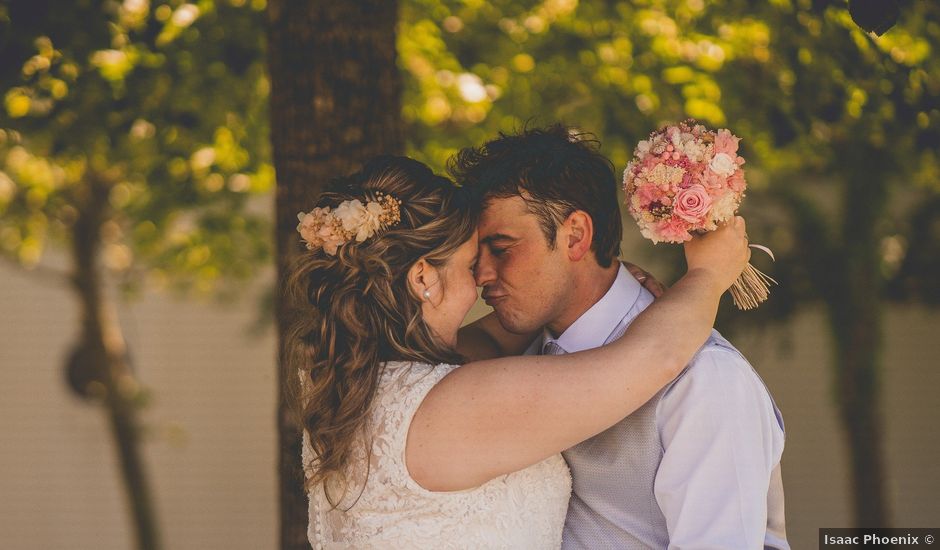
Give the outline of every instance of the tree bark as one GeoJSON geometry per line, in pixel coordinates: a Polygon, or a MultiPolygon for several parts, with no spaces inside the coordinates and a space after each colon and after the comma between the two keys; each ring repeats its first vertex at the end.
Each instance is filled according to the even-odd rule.
{"type": "MultiPolygon", "coordinates": [[[[398,17],[398,1],[375,0],[355,2],[312,0],[268,0],[268,61],[271,84],[271,135],[277,179],[276,206],[276,246],[278,281],[282,281],[292,257],[300,251],[296,213],[309,209],[330,178],[354,171],[364,160],[381,153],[398,153],[403,149],[400,76],[396,63],[395,29],[398,17]]],[[[284,337],[288,320],[282,292],[279,288],[276,308],[279,338],[278,372],[279,394],[278,398],[280,545],[283,550],[306,548],[307,504],[300,461],[300,428],[291,414],[290,396],[284,389],[297,380],[297,372],[287,372],[282,363],[284,337]]]]}
{"type": "Polygon", "coordinates": [[[855,524],[859,527],[889,527],[890,506],[885,491],[885,463],[883,453],[883,428],[880,385],[883,331],[882,322],[882,281],[878,226],[886,210],[887,196],[886,173],[877,161],[887,155],[886,151],[867,150],[863,151],[846,151],[844,157],[851,166],[843,192],[842,250],[837,253],[838,260],[833,266],[840,275],[830,289],[827,299],[829,316],[834,342],[837,399],[846,433],[851,459],[855,524]]]}
{"type": "Polygon", "coordinates": [[[140,433],[135,402],[140,390],[127,362],[126,346],[113,308],[102,291],[102,277],[97,264],[101,241],[101,228],[107,216],[111,186],[90,174],[87,184],[77,189],[78,216],[72,230],[72,251],[74,266],[72,281],[81,303],[83,328],[81,345],[81,367],[90,371],[89,384],[84,389],[86,394],[100,399],[106,410],[115,443],[136,531],[138,548],[142,550],[158,550],[161,546],[150,490],[140,449],[140,433]]]}

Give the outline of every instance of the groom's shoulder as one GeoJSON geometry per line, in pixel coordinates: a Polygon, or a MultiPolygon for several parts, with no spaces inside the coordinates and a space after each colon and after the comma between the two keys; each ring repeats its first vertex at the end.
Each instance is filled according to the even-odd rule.
{"type": "Polygon", "coordinates": [[[658,408],[658,414],[662,414],[664,408],[674,414],[682,414],[676,411],[732,411],[732,416],[746,411],[765,415],[769,418],[775,418],[780,430],[784,430],[783,417],[767,385],[757,371],[738,349],[714,329],[709,338],[678,377],[664,389],[658,408]]]}
{"type": "Polygon", "coordinates": [[[743,363],[745,365],[752,368],[749,362],[743,354],[727,339],[716,329],[712,329],[711,333],[706,341],[697,352],[691,362],[693,363],[702,358],[701,355],[712,355],[719,359],[724,359],[739,365],[743,363]]]}
{"type": "MultiPolygon", "coordinates": [[[[702,383],[716,383],[721,379],[724,383],[735,382],[747,384],[759,381],[762,387],[763,382],[755,369],[743,354],[729,341],[721,335],[718,331],[713,329],[708,339],[699,349],[682,372],[671,384],[675,385],[684,379],[694,379],[702,383]]],[[[687,384],[692,380],[683,380],[687,384]]]]}

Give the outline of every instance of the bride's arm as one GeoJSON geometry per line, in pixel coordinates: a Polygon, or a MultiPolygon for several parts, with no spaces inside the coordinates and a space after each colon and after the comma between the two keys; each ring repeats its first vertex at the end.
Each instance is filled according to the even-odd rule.
{"type": "Polygon", "coordinates": [[[475,487],[492,478],[527,467],[596,434],[633,412],[680,372],[710,333],[720,296],[743,270],[749,254],[743,234],[743,219],[736,223],[694,240],[685,247],[690,271],[659,299],[636,318],[622,338],[604,347],[563,356],[524,356],[473,362],[453,371],[430,391],[412,421],[406,448],[406,463],[413,478],[427,489],[443,491],[475,487]]]}

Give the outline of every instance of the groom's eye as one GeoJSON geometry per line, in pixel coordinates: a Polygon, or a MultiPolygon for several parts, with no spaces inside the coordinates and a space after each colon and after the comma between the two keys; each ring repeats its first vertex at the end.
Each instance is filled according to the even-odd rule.
{"type": "Polygon", "coordinates": [[[493,255],[498,257],[503,255],[507,250],[508,249],[502,248],[497,248],[493,247],[495,248],[491,248],[491,252],[493,255]]]}

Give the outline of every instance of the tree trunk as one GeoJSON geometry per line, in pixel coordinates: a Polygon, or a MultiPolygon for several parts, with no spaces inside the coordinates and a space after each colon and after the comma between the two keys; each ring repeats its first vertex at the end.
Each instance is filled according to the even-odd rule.
{"type": "Polygon", "coordinates": [[[880,388],[880,374],[882,358],[882,277],[877,226],[884,215],[887,199],[884,167],[878,166],[871,161],[885,158],[885,151],[846,152],[845,159],[855,157],[843,195],[842,250],[834,267],[840,271],[839,281],[830,287],[831,296],[827,297],[830,323],[835,342],[834,346],[838,403],[850,449],[854,497],[855,524],[859,527],[888,527],[890,508],[885,491],[885,466],[882,447],[883,429],[880,388]]]}
{"type": "Polygon", "coordinates": [[[140,435],[135,406],[140,390],[127,362],[126,346],[114,310],[102,291],[102,278],[97,264],[100,245],[100,229],[107,216],[110,186],[91,176],[87,185],[77,191],[78,217],[73,227],[72,250],[75,270],[72,277],[73,284],[81,302],[83,328],[79,359],[84,364],[68,366],[87,369],[90,375],[84,378],[90,383],[82,389],[89,395],[100,399],[106,410],[118,452],[122,475],[134,521],[139,550],[157,550],[161,547],[150,490],[140,449],[140,435]]]}
{"type": "MultiPolygon", "coordinates": [[[[368,158],[381,153],[399,153],[403,147],[400,107],[400,77],[396,64],[395,28],[399,9],[396,1],[376,0],[353,2],[313,0],[268,0],[268,58],[271,84],[271,134],[277,179],[276,208],[276,245],[279,282],[294,254],[300,252],[296,213],[308,209],[330,178],[349,173],[368,158]]],[[[279,462],[280,545],[283,550],[310,548],[306,538],[307,500],[302,490],[303,477],[300,465],[300,429],[292,416],[285,384],[296,382],[297,372],[286,372],[280,359],[288,318],[279,288],[277,310],[279,340],[278,375],[279,389],[278,410],[279,462]]]]}

